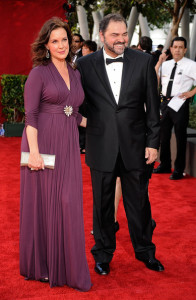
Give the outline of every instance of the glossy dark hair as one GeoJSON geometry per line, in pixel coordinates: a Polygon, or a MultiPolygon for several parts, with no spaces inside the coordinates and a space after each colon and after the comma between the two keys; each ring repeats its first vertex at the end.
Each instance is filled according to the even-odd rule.
{"type": "Polygon", "coordinates": [[[172,40],[171,45],[172,48],[174,43],[176,41],[183,41],[184,43],[184,47],[187,48],[187,42],[185,38],[183,37],[176,37],[172,40]]]}
{"type": "Polygon", "coordinates": [[[91,51],[95,52],[97,49],[97,43],[93,41],[89,40],[87,40],[83,42],[83,46],[85,46],[91,51]]]}
{"type": "Polygon", "coordinates": [[[83,42],[84,40],[83,38],[80,34],[76,33],[75,33],[71,36],[76,36],[80,38],[80,42],[83,42]]]}
{"type": "MultiPolygon", "coordinates": [[[[38,36],[35,41],[32,45],[32,58],[33,64],[34,66],[43,65],[47,65],[50,61],[51,63],[51,58],[46,58],[46,54],[47,48],[46,50],[46,45],[48,42],[52,31],[59,28],[64,28],[67,33],[67,34],[69,45],[71,45],[72,38],[70,29],[67,23],[65,23],[62,19],[57,17],[54,17],[45,22],[38,35],[38,36]]],[[[65,60],[70,64],[71,64],[71,59],[70,54],[68,54],[65,60]]]]}
{"type": "Polygon", "coordinates": [[[115,13],[113,14],[109,14],[104,17],[101,21],[99,25],[99,31],[103,33],[104,34],[110,22],[110,21],[117,22],[124,22],[127,28],[127,24],[126,21],[122,15],[115,13]]]}

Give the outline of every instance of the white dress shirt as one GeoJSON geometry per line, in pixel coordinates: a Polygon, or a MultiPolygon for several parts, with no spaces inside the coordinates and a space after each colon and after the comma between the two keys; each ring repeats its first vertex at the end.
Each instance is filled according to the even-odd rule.
{"type": "MultiPolygon", "coordinates": [[[[175,74],[171,93],[172,97],[182,93],[187,92],[191,90],[192,86],[196,85],[196,62],[190,59],[184,57],[179,61],[177,62],[177,66],[175,74]]],[[[163,62],[161,72],[160,71],[159,74],[161,73],[161,76],[162,92],[163,96],[166,96],[166,92],[171,73],[175,63],[174,59],[163,62]]]]}
{"type": "MultiPolygon", "coordinates": [[[[106,70],[110,84],[113,94],[117,104],[118,104],[120,93],[121,85],[122,73],[123,67],[123,63],[121,62],[115,62],[108,65],[106,65],[106,58],[114,59],[114,57],[112,57],[106,54],[105,50],[103,48],[103,52],[105,64],[106,70]]],[[[115,58],[123,57],[123,54],[116,57],[115,58]]]]}
{"type": "Polygon", "coordinates": [[[74,63],[75,64],[78,57],[78,54],[81,50],[81,48],[79,49],[75,52],[75,54],[72,59],[72,63],[74,63]]]}

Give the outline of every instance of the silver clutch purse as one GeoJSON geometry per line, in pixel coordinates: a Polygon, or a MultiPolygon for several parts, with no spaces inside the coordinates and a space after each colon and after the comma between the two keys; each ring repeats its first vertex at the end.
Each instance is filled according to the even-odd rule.
{"type": "MultiPolygon", "coordinates": [[[[55,155],[45,154],[40,154],[44,161],[44,166],[45,168],[54,169],[55,165],[55,155]]],[[[29,152],[22,152],[21,154],[21,158],[20,165],[23,166],[28,166],[29,154],[29,152]]]]}

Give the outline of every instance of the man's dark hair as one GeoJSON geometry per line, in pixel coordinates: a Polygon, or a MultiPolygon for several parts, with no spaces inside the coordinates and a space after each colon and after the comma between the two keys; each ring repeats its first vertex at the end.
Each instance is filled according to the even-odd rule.
{"type": "Polygon", "coordinates": [[[110,22],[110,21],[117,22],[124,22],[127,28],[127,24],[126,21],[122,15],[115,13],[113,14],[109,14],[104,17],[101,21],[99,25],[99,31],[103,33],[104,34],[110,22]]]}
{"type": "Polygon", "coordinates": [[[87,40],[83,42],[83,46],[85,46],[91,51],[95,52],[97,50],[97,46],[96,42],[89,40],[87,40]]]}
{"type": "Polygon", "coordinates": [[[75,33],[71,36],[76,36],[80,38],[80,42],[83,42],[84,40],[83,38],[80,34],[76,33],[75,33]]]}
{"type": "Polygon", "coordinates": [[[164,46],[161,44],[160,43],[157,47],[159,50],[159,48],[163,49],[164,46]]]}
{"type": "Polygon", "coordinates": [[[171,48],[172,47],[175,41],[183,41],[184,43],[185,48],[187,48],[187,42],[185,38],[183,37],[176,37],[172,40],[171,44],[171,48]]]}
{"type": "Polygon", "coordinates": [[[146,36],[142,36],[139,41],[139,44],[143,51],[144,49],[145,51],[150,53],[152,49],[152,40],[151,38],[146,36]]]}

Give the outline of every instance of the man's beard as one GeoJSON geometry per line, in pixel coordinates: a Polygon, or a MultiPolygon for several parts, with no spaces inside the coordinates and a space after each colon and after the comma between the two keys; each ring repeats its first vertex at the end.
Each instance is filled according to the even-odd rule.
{"type": "Polygon", "coordinates": [[[119,55],[123,54],[125,49],[127,46],[125,43],[118,43],[120,42],[113,44],[113,47],[111,47],[107,42],[105,38],[104,40],[104,46],[105,44],[109,51],[110,51],[117,55],[119,55]],[[123,50],[119,49],[114,49],[114,46],[117,45],[119,45],[117,44],[124,45],[124,49],[123,50]]]}

